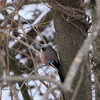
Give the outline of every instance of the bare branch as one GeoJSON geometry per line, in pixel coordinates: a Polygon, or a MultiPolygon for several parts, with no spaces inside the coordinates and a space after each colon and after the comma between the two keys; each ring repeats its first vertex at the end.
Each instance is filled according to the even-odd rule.
{"type": "Polygon", "coordinates": [[[45,77],[39,76],[31,75],[27,77],[21,76],[11,76],[1,77],[0,80],[1,81],[16,82],[20,81],[18,82],[22,81],[27,80],[25,81],[32,80],[38,80],[51,82],[57,85],[59,86],[57,87],[61,87],[59,83],[57,82],[59,81],[54,81],[56,80],[52,79],[45,77]]]}
{"type": "MultiPolygon", "coordinates": [[[[24,5],[37,4],[41,3],[40,0],[36,0],[32,1],[27,1],[24,5]]],[[[13,4],[11,3],[9,3],[4,6],[6,7],[13,6],[13,4]]],[[[45,0],[42,0],[42,2],[45,2],[45,0]]],[[[16,6],[16,1],[15,4],[16,6]]]]}
{"type": "Polygon", "coordinates": [[[2,30],[0,30],[2,32],[6,34],[16,40],[17,40],[24,45],[28,47],[34,51],[38,53],[39,53],[39,51],[35,49],[21,40],[10,34],[2,30]]]}
{"type": "MultiPolygon", "coordinates": [[[[98,16],[97,14],[98,19],[96,23],[94,25],[94,33],[85,40],[81,48],[78,52],[78,53],[75,58],[73,62],[69,68],[70,68],[70,69],[67,75],[64,84],[63,82],[63,87],[64,91],[72,91],[71,87],[72,85],[72,83],[77,72],[80,66],[80,65],[82,62],[84,58],[84,55],[87,54],[88,54],[89,50],[89,45],[92,44],[92,43],[96,37],[99,33],[100,31],[100,26],[99,28],[100,24],[100,17],[99,19],[100,6],[98,6],[98,11],[97,10],[98,16]]],[[[98,0],[97,0],[97,4],[99,5],[100,1],[98,0]]]]}

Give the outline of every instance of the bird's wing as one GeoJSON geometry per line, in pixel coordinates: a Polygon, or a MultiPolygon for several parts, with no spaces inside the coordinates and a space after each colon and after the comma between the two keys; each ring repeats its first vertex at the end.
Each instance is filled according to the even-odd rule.
{"type": "Polygon", "coordinates": [[[49,63],[53,63],[54,61],[58,62],[58,58],[57,54],[55,50],[50,51],[52,52],[47,52],[46,56],[45,54],[45,59],[49,61],[51,62],[49,63]]]}

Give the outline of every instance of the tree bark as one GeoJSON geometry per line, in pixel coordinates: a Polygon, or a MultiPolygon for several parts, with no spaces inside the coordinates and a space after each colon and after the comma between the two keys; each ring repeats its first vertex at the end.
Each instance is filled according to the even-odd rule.
{"type": "MultiPolygon", "coordinates": [[[[66,75],[69,69],[69,67],[77,53],[83,42],[85,38],[85,36],[83,34],[87,35],[86,34],[85,28],[83,24],[78,21],[80,20],[73,21],[74,25],[69,22],[66,21],[59,12],[55,11],[54,12],[54,22],[55,32],[56,30],[55,42],[56,42],[59,55],[61,62],[60,62],[61,64],[62,72],[65,78],[66,76],[66,75]],[[79,27],[82,31],[82,32],[77,28],[75,26],[79,27]]],[[[88,71],[84,66],[84,74],[82,82],[79,90],[75,100],[91,100],[92,95],[91,94],[91,82],[90,73],[88,76],[88,71]]],[[[80,0],[56,0],[61,4],[67,6],[69,6],[83,10],[82,9],[80,0]]],[[[73,85],[72,87],[74,91],[75,89],[75,88],[79,80],[80,74],[80,68],[75,78],[75,82],[74,80],[73,85]]],[[[71,99],[73,95],[73,93],[66,93],[66,97],[65,95],[66,100],[71,100],[71,99]]]]}
{"type": "Polygon", "coordinates": [[[96,99],[96,100],[100,100],[100,87],[99,89],[97,81],[98,81],[100,86],[100,27],[99,29],[100,25],[100,1],[98,0],[91,0],[91,4],[92,16],[92,20],[94,32],[95,31],[99,32],[98,33],[98,35],[95,39],[92,45],[93,45],[92,59],[90,60],[94,63],[93,68],[93,69],[95,77],[95,89],[96,97],[95,95],[96,99]],[[96,30],[98,27],[98,31],[96,30]]]}

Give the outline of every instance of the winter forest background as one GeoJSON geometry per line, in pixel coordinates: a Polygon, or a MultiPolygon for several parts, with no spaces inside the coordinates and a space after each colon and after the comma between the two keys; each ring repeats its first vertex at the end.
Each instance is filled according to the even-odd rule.
{"type": "Polygon", "coordinates": [[[100,100],[100,5],[100,0],[0,0],[0,100],[65,100],[100,100]],[[61,70],[63,74],[65,79],[64,83],[61,83],[57,72],[54,68],[50,66],[46,66],[41,63],[39,56],[40,47],[46,43],[50,44],[58,53],[60,60],[62,70],[61,70]]]}

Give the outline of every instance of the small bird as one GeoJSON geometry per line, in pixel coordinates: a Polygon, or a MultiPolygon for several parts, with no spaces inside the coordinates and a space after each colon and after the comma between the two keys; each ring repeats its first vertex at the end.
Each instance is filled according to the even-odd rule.
{"type": "Polygon", "coordinates": [[[42,45],[40,53],[40,58],[41,62],[48,66],[50,65],[55,68],[56,68],[62,82],[64,82],[64,78],[62,73],[61,70],[60,63],[58,58],[57,53],[52,47],[52,46],[48,44],[43,44],[45,45],[42,45]]]}

